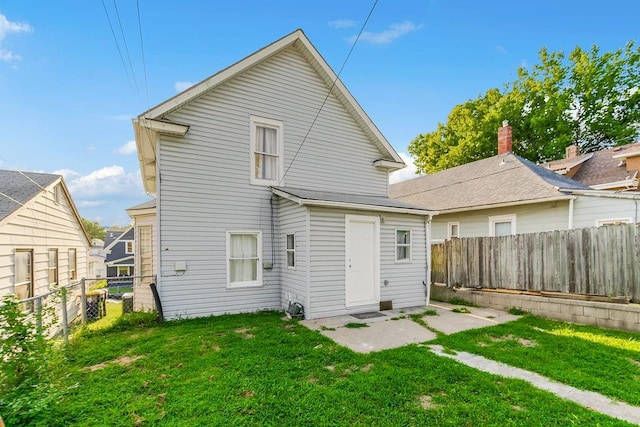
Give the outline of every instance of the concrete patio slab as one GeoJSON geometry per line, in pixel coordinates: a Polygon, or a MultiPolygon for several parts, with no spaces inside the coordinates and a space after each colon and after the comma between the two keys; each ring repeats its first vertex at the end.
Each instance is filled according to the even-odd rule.
{"type": "Polygon", "coordinates": [[[467,329],[484,327],[506,322],[520,318],[498,310],[482,308],[465,307],[472,313],[456,313],[451,311],[458,306],[439,302],[425,307],[415,307],[396,310],[380,311],[381,316],[359,319],[349,315],[310,320],[302,320],[301,324],[313,330],[317,330],[337,343],[357,352],[366,353],[429,341],[436,338],[437,334],[430,329],[447,334],[459,332],[467,329]],[[430,327],[426,328],[408,318],[410,314],[421,313],[428,309],[436,309],[437,315],[433,316],[423,316],[422,320],[430,327]],[[366,327],[352,328],[347,326],[350,323],[366,324],[366,327]]]}

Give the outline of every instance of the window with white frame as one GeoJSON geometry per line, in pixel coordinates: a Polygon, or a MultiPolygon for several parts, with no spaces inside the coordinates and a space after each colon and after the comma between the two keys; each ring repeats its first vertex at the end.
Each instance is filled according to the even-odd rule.
{"type": "Polygon", "coordinates": [[[229,231],[227,234],[227,281],[228,287],[262,286],[262,270],[261,266],[262,238],[261,232],[237,231],[229,231]]]}
{"type": "Polygon", "coordinates": [[[287,267],[291,268],[295,268],[295,234],[286,234],[286,249],[287,267]]]}
{"type": "Polygon", "coordinates": [[[411,260],[411,230],[396,230],[396,261],[407,262],[411,260]]]}
{"type": "Polygon", "coordinates": [[[613,219],[602,219],[596,220],[596,226],[599,227],[605,225],[616,225],[623,224],[632,223],[632,219],[630,218],[615,218],[613,219]]]}
{"type": "Polygon", "coordinates": [[[448,239],[457,238],[459,238],[459,222],[449,222],[448,225],[448,239]]]}
{"type": "Polygon", "coordinates": [[[250,119],[250,131],[251,153],[250,166],[251,170],[250,180],[251,184],[262,185],[279,185],[283,174],[283,122],[275,120],[251,116],[250,119]]]}
{"type": "Polygon", "coordinates": [[[77,278],[77,252],[75,248],[73,248],[68,250],[68,274],[69,280],[76,280],[77,278]]]}
{"type": "Polygon", "coordinates": [[[14,293],[19,300],[29,298],[34,296],[33,269],[33,251],[29,249],[29,250],[20,249],[15,251],[14,266],[14,273],[15,277],[14,286],[14,293]]]}
{"type": "Polygon", "coordinates": [[[511,215],[489,216],[489,235],[493,237],[505,236],[512,235],[516,234],[516,214],[509,214],[511,215]]]}
{"type": "Polygon", "coordinates": [[[49,286],[57,285],[58,281],[58,249],[49,249],[48,254],[48,280],[49,286]]]}
{"type": "Polygon", "coordinates": [[[127,277],[132,275],[131,272],[131,266],[125,266],[119,265],[121,266],[117,266],[117,276],[120,277],[127,277]]]}
{"type": "Polygon", "coordinates": [[[125,250],[126,254],[130,254],[134,253],[134,246],[133,241],[125,241],[125,250]]]}

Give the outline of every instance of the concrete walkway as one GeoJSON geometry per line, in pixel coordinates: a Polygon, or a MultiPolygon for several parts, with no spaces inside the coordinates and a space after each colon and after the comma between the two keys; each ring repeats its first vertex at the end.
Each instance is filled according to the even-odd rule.
{"type": "Polygon", "coordinates": [[[553,381],[536,373],[517,368],[476,355],[464,352],[458,352],[454,354],[445,353],[441,345],[429,345],[430,350],[439,356],[451,358],[461,363],[482,371],[510,378],[520,379],[528,382],[537,388],[551,392],[557,396],[574,402],[580,405],[603,414],[631,423],[640,425],[640,408],[622,402],[618,402],[594,392],[585,391],[553,381]]]}

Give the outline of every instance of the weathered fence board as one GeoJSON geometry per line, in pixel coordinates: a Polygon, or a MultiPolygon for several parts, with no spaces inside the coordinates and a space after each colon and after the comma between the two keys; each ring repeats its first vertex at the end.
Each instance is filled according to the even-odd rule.
{"type": "Polygon", "coordinates": [[[582,229],[566,230],[498,237],[481,237],[454,239],[432,246],[432,281],[460,286],[560,292],[628,297],[640,302],[640,224],[622,224],[582,229]]]}

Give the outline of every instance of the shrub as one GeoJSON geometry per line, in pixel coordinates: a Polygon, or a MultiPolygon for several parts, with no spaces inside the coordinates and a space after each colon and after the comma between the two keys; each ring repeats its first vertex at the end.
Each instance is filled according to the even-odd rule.
{"type": "Polygon", "coordinates": [[[13,295],[4,296],[0,308],[0,410],[7,425],[15,426],[44,424],[53,403],[57,400],[59,394],[53,385],[51,367],[55,353],[51,342],[46,340],[42,334],[55,319],[51,309],[33,313],[23,311],[23,304],[19,303],[13,295]]]}

